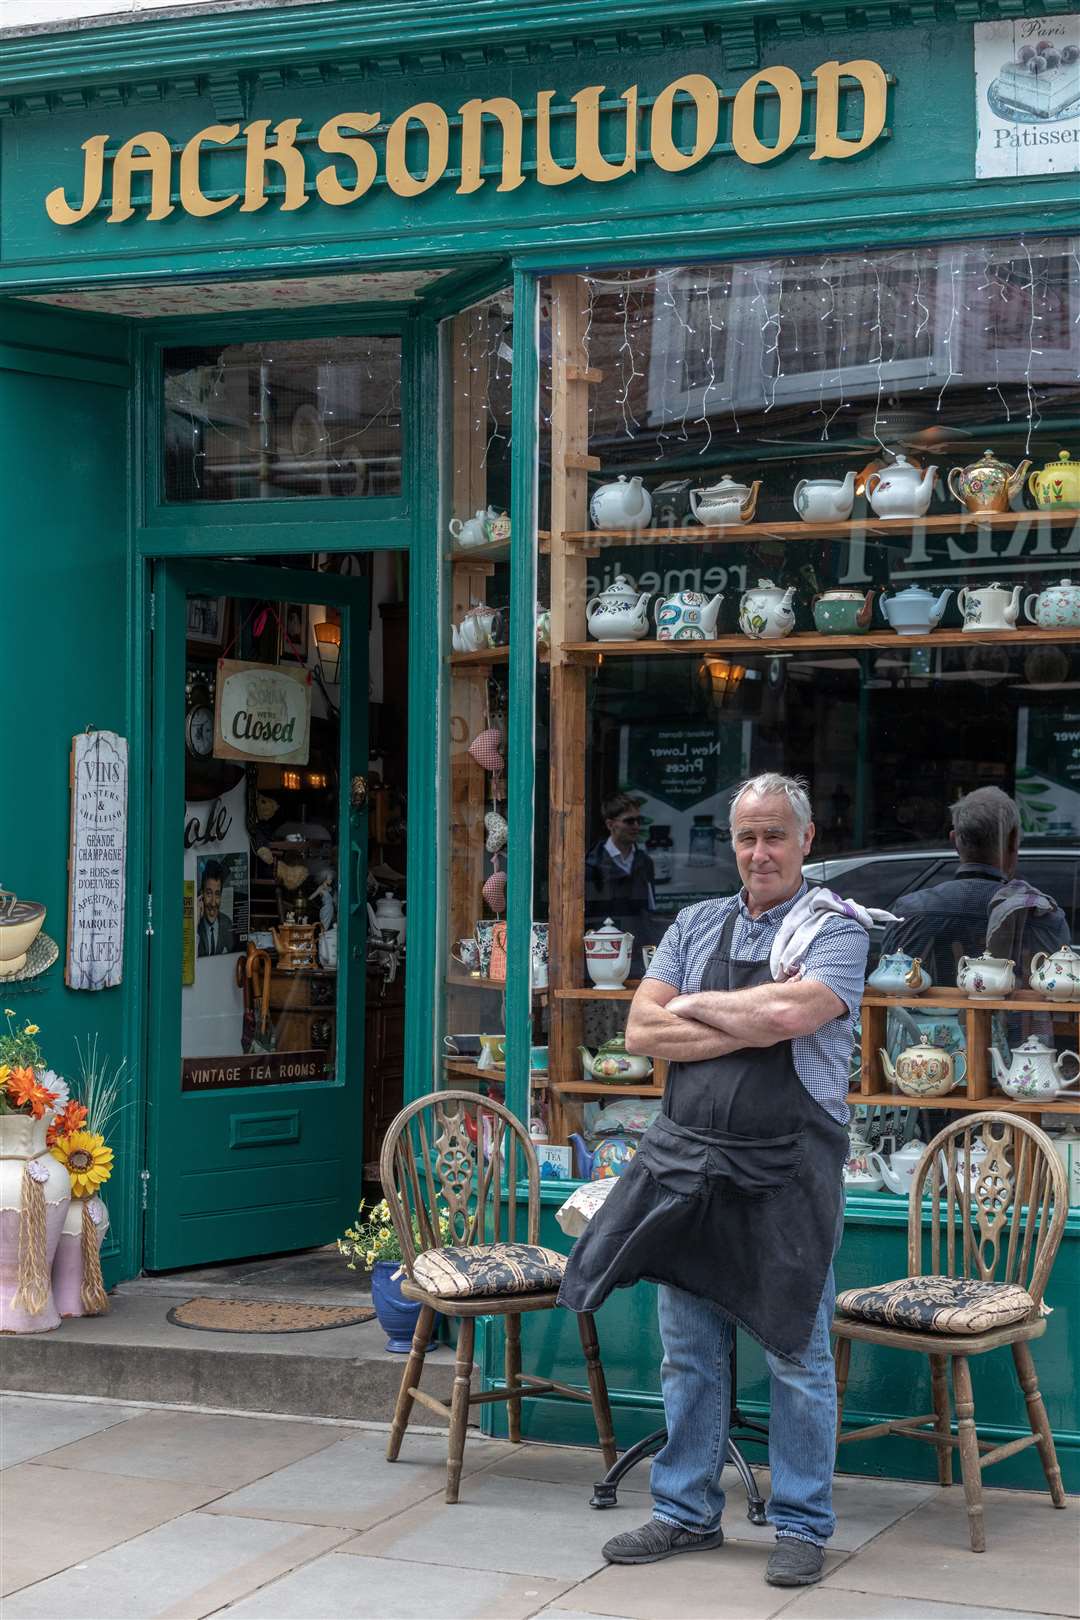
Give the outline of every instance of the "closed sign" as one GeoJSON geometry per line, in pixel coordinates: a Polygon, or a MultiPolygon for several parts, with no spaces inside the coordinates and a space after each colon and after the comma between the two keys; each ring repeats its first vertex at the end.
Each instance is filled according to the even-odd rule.
{"type": "Polygon", "coordinates": [[[220,660],[218,664],[213,754],[216,758],[304,765],[308,762],[311,706],[311,677],[305,670],[234,660],[220,660]]]}

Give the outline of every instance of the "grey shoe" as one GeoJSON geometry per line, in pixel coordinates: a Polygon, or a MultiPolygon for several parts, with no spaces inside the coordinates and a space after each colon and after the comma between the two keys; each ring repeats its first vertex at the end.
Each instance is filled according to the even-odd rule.
{"type": "Polygon", "coordinates": [[[783,1587],[793,1587],[812,1584],[821,1579],[825,1555],[824,1548],[794,1537],[786,1536],[778,1538],[769,1556],[765,1579],[770,1584],[783,1587]]]}
{"type": "Polygon", "coordinates": [[[655,1562],[681,1553],[720,1547],[724,1539],[722,1529],[706,1533],[691,1532],[658,1519],[652,1519],[638,1529],[626,1532],[608,1541],[602,1548],[602,1555],[607,1562],[619,1564],[641,1564],[655,1562]]]}

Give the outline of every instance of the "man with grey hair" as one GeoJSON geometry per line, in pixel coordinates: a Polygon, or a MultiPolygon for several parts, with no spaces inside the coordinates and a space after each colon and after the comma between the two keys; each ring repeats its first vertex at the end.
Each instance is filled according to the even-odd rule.
{"type": "Polygon", "coordinates": [[[744,783],[731,801],[731,837],[743,887],[739,895],[692,904],[676,916],[632,1002],[626,1032],[627,1050],[669,1060],[662,1112],[572,1253],[559,1300],[573,1310],[593,1310],[614,1287],[645,1279],[658,1283],[667,1441],[652,1467],[653,1517],[642,1527],[615,1537],[602,1550],[610,1563],[643,1563],[722,1545],[723,1469],[729,1436],[731,1340],[738,1323],[763,1344],[771,1377],[769,1518],[777,1532],[765,1579],[782,1587],[820,1580],[825,1544],[835,1529],[831,1493],[835,1446],[835,1385],[829,1339],[834,1300],[832,1262],[842,1226],[848,1083],[854,1019],[863,991],[868,937],[852,906],[823,890],[809,896],[801,871],[815,834],[805,783],[769,772],[744,783]],[[785,965],[784,944],[798,927],[798,965],[785,965]]]}
{"type": "MultiPolygon", "coordinates": [[[[885,932],[882,951],[902,951],[920,959],[934,985],[955,985],[957,965],[962,956],[979,957],[987,948],[992,909],[1000,899],[1003,886],[1014,880],[1019,856],[1020,820],[1015,802],[998,787],[979,788],[954,802],[950,809],[951,827],[950,838],[960,862],[941,883],[900,896],[893,904],[901,919],[885,932]]],[[[1053,952],[1068,942],[1068,923],[1063,913],[1050,898],[1028,888],[1024,908],[1023,951],[1025,958],[1037,951],[1053,952]]],[[[1018,971],[1026,976],[1024,962],[1017,962],[1018,971]]]]}

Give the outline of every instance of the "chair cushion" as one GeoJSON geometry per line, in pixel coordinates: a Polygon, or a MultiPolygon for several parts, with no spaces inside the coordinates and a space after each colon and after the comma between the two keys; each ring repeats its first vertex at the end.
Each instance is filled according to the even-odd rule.
{"type": "Polygon", "coordinates": [[[567,1261],[565,1256],[542,1246],[517,1243],[497,1243],[484,1245],[449,1247],[425,1251],[417,1255],[413,1268],[413,1281],[428,1292],[443,1298],[510,1295],[559,1289],[567,1261]]]}
{"type": "Polygon", "coordinates": [[[1027,1291],[1017,1285],[1004,1285],[979,1280],[938,1276],[911,1276],[868,1288],[850,1289],[838,1295],[835,1306],[841,1315],[892,1328],[952,1334],[978,1334],[1025,1319],[1034,1312],[1034,1302],[1027,1291]]]}

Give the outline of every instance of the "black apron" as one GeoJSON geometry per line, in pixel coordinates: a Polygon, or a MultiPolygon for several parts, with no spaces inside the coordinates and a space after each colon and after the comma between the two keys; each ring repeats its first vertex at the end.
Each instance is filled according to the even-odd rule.
{"type": "MultiPolygon", "coordinates": [[[[644,1134],[636,1155],[571,1252],[558,1303],[576,1311],[595,1311],[613,1289],[643,1280],[673,1286],[714,1301],[769,1351],[799,1364],[808,1345],[838,1237],[843,1211],[842,1167],[849,1149],[847,1131],[811,1097],[796,1073],[789,1040],[767,1048],[745,1048],[717,1059],[671,1064],[660,1116],[644,1134]]],[[[733,908],[702,977],[701,990],[735,990],[771,982],[769,962],[732,959],[730,952],[738,907],[733,908]]]]}

